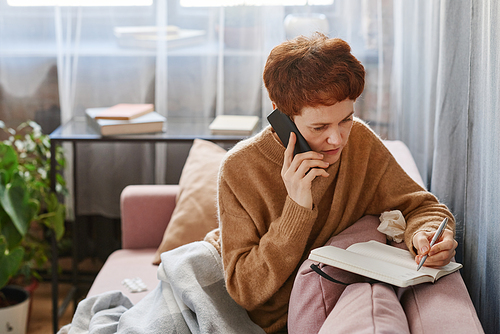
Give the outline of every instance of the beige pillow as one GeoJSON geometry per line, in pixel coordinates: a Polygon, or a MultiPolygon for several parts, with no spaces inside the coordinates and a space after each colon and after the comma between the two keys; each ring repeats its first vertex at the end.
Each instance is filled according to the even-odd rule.
{"type": "Polygon", "coordinates": [[[226,152],[226,150],[211,142],[199,139],[195,139],[183,168],[179,182],[180,190],[176,200],[176,206],[174,210],[170,221],[164,233],[163,239],[154,256],[153,263],[158,264],[161,262],[160,255],[164,252],[194,241],[198,241],[202,240],[208,232],[218,227],[216,201],[217,176],[220,164],[226,152]]]}

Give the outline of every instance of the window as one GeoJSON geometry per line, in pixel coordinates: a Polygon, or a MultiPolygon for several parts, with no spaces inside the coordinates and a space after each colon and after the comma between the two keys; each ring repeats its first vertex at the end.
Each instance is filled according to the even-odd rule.
{"type": "Polygon", "coordinates": [[[199,7],[238,6],[242,5],[251,6],[265,6],[280,5],[291,6],[314,5],[329,5],[333,3],[333,0],[180,0],[181,6],[188,7],[199,7]]]}
{"type": "Polygon", "coordinates": [[[11,6],[18,6],[22,7],[33,6],[150,6],[153,4],[153,0],[7,0],[7,4],[11,6]]]}

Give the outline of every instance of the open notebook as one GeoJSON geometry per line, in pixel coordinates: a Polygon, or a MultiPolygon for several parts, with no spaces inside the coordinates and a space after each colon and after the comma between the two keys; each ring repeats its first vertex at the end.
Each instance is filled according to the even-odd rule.
{"type": "Polygon", "coordinates": [[[416,270],[418,265],[409,251],[388,245],[375,241],[367,241],[369,242],[357,243],[352,245],[345,250],[334,246],[325,246],[312,250],[309,256],[310,260],[316,261],[351,272],[377,280],[401,287],[409,286],[427,282],[434,282],[441,277],[454,272],[463,267],[460,263],[451,262],[445,266],[438,268],[423,267],[418,271],[416,270]]]}

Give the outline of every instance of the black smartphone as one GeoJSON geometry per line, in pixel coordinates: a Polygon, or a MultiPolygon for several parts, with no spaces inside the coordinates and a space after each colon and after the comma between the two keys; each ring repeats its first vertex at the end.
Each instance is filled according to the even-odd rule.
{"type": "Polygon", "coordinates": [[[278,135],[278,136],[286,148],[288,145],[290,132],[294,132],[297,139],[294,151],[294,155],[300,153],[311,151],[311,149],[309,145],[305,139],[299,131],[294,122],[286,115],[277,109],[275,109],[267,118],[269,122],[278,135]]]}

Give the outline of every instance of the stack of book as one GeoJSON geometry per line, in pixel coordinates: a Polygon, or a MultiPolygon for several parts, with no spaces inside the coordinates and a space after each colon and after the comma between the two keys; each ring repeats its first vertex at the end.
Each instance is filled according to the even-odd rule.
{"type": "Polygon", "coordinates": [[[162,132],[165,124],[166,118],[154,111],[154,104],[118,104],[108,108],[89,108],[85,110],[90,124],[103,136],[111,135],[134,134],[147,133],[162,132]]]}

